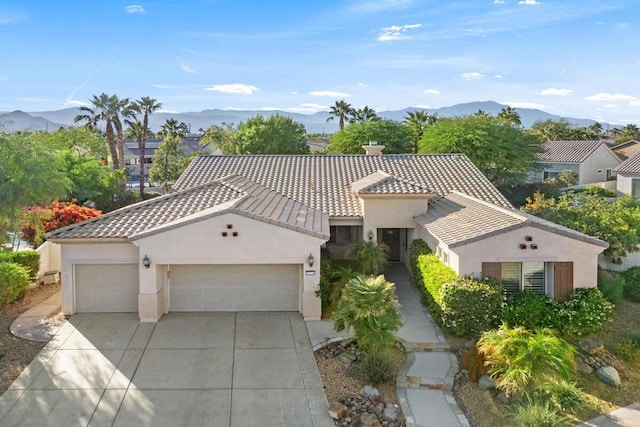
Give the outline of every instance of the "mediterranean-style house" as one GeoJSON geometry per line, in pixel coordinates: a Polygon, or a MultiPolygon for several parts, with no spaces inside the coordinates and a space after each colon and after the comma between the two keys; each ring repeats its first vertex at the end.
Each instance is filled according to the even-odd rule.
{"type": "Polygon", "coordinates": [[[640,152],[630,157],[614,169],[617,175],[617,181],[616,186],[618,196],[625,195],[631,195],[635,198],[640,200],[640,152]]]}
{"type": "Polygon", "coordinates": [[[611,148],[623,161],[631,157],[640,152],[640,141],[635,140],[631,140],[623,143],[612,146],[611,148]]]}
{"type": "Polygon", "coordinates": [[[318,295],[321,247],[340,258],[346,245],[364,240],[376,240],[388,244],[390,261],[408,263],[410,242],[418,238],[425,239],[443,261],[460,274],[484,275],[501,279],[513,288],[530,289],[563,299],[576,287],[596,287],[598,254],[608,246],[605,242],[517,211],[465,155],[457,154],[426,155],[382,154],[383,146],[365,146],[366,155],[256,155],[234,156],[213,155],[196,157],[169,193],[48,234],[49,241],[61,246],[62,302],[64,314],[83,312],[137,312],[142,321],[156,321],[165,313],[176,311],[300,311],[308,321],[321,318],[321,302],[318,295]]]}
{"type": "Polygon", "coordinates": [[[562,141],[548,141],[544,143],[543,152],[538,155],[538,169],[530,175],[529,180],[533,182],[539,182],[555,178],[560,172],[567,171],[573,172],[577,178],[577,184],[581,185],[607,181],[613,178],[613,171],[621,162],[620,158],[614,153],[604,141],[594,140],[564,140],[562,141]]]}

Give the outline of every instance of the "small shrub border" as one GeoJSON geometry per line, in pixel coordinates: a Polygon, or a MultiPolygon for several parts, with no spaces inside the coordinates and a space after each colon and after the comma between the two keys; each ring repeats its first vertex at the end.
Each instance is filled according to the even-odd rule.
{"type": "Polygon", "coordinates": [[[636,302],[640,302],[640,266],[636,266],[629,269],[621,273],[621,274],[625,281],[624,288],[624,296],[630,300],[636,302]]]}
{"type": "Polygon", "coordinates": [[[498,325],[502,304],[502,296],[503,288],[501,283],[491,280],[478,280],[468,277],[456,279],[443,285],[440,291],[443,327],[455,336],[478,335],[482,332],[498,325]]]}
{"type": "Polygon", "coordinates": [[[40,257],[40,253],[34,250],[26,250],[28,251],[10,252],[0,252],[0,263],[5,262],[9,262],[18,264],[26,268],[29,275],[32,280],[34,279],[37,274],[39,269],[40,257]]]}
{"type": "Polygon", "coordinates": [[[0,262],[0,304],[7,304],[14,301],[29,287],[31,280],[28,269],[22,265],[12,262],[0,262]]]}

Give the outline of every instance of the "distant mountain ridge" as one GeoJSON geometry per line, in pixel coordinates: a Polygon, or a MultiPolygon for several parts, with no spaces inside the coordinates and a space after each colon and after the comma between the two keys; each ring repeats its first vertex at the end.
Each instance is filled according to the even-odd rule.
{"type": "MultiPolygon", "coordinates": [[[[201,129],[205,129],[214,124],[231,123],[236,125],[256,115],[270,116],[276,114],[290,116],[293,120],[304,124],[308,133],[335,133],[339,128],[336,120],[326,122],[330,114],[325,111],[309,114],[295,113],[277,110],[232,110],[209,109],[198,112],[166,113],[155,113],[150,116],[150,128],[157,132],[167,119],[172,118],[186,123],[190,126],[191,132],[196,133],[201,129]]],[[[52,131],[62,127],[77,125],[73,121],[74,117],[80,113],[79,108],[68,108],[54,111],[32,112],[23,112],[18,110],[10,113],[0,113],[0,130],[10,131],[25,130],[47,130],[52,131]]],[[[440,117],[448,117],[470,115],[482,110],[489,114],[494,116],[507,106],[493,101],[463,103],[441,108],[425,110],[440,117]]],[[[597,122],[595,120],[563,117],[537,109],[515,108],[520,116],[524,127],[531,127],[536,121],[549,119],[554,120],[566,119],[570,124],[580,127],[589,126],[597,122]]],[[[422,110],[411,106],[402,110],[390,111],[379,111],[378,116],[398,121],[402,121],[409,111],[422,110]]],[[[605,129],[616,127],[606,123],[601,123],[605,129]]]]}

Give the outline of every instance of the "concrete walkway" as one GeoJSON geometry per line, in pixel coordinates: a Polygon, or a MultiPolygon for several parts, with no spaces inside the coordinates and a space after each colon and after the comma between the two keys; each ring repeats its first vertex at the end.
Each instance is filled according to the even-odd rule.
{"type": "Polygon", "coordinates": [[[45,319],[61,309],[61,289],[45,301],[31,308],[22,314],[11,324],[10,329],[11,333],[18,337],[35,341],[46,342],[50,341],[53,336],[59,331],[60,326],[53,326],[46,323],[45,319]]]}

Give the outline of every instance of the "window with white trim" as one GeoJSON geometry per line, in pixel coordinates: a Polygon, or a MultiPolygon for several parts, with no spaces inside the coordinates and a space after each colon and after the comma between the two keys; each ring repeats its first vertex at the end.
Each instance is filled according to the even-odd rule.
{"type": "Polygon", "coordinates": [[[546,284],[547,280],[544,262],[503,262],[501,265],[501,278],[505,291],[509,294],[521,291],[530,291],[539,294],[546,294],[546,284]]]}
{"type": "Polygon", "coordinates": [[[360,231],[361,227],[357,226],[330,226],[330,238],[329,243],[342,244],[348,244],[358,242],[360,239],[360,231]]]}

